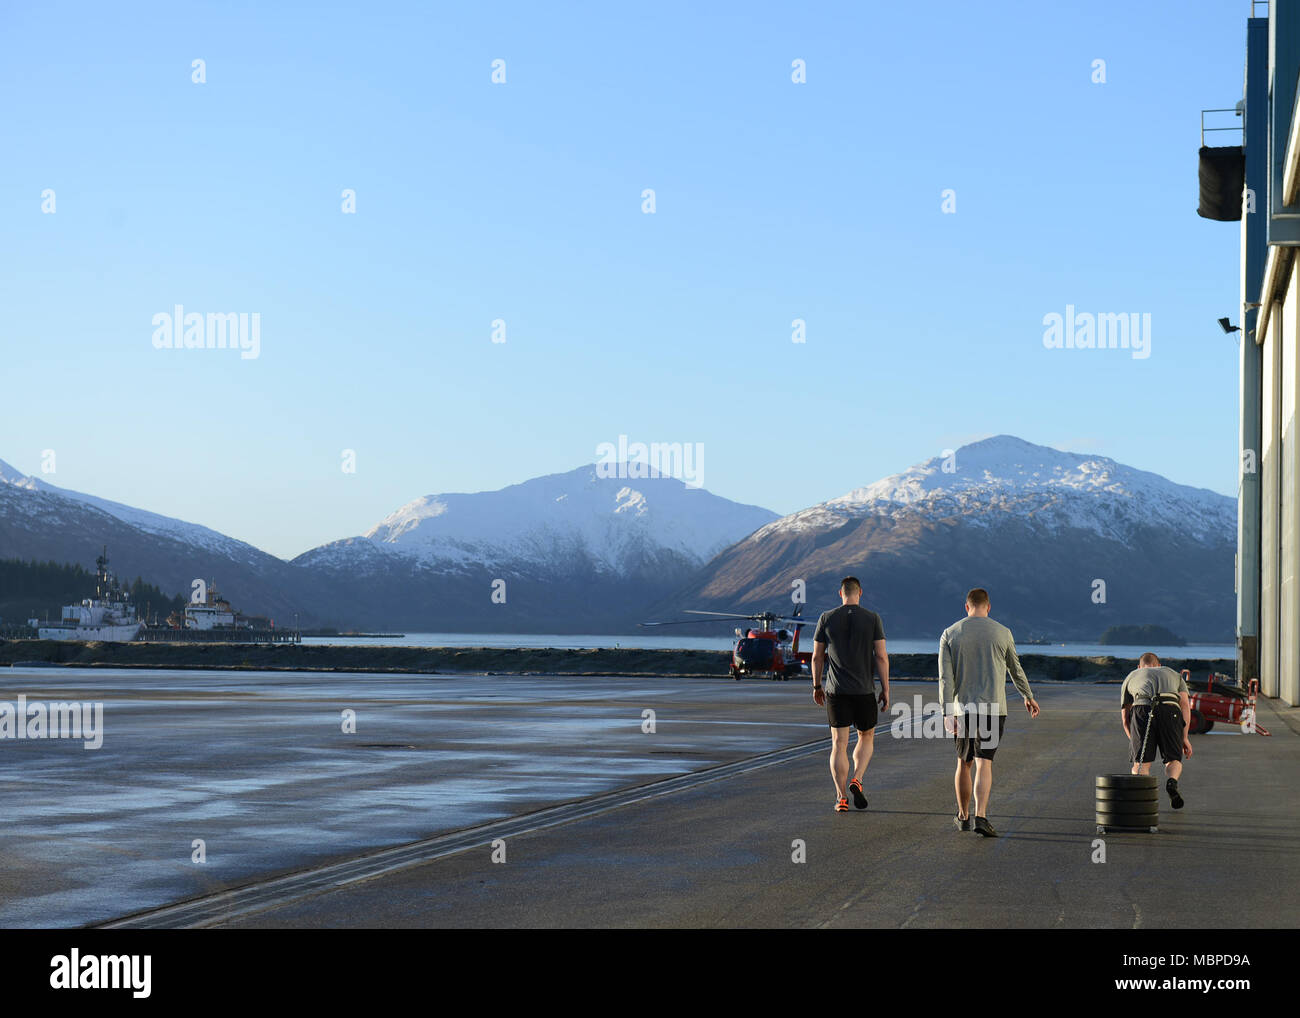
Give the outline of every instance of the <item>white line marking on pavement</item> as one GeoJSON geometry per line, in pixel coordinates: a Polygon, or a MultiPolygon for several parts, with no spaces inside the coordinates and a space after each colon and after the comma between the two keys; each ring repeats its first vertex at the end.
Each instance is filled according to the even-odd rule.
{"type": "Polygon", "coordinates": [[[150,910],[103,923],[97,928],[198,928],[227,922],[296,901],[488,845],[496,839],[522,836],[605,813],[827,751],[830,745],[828,737],[630,789],[620,790],[408,844],[150,910]]]}

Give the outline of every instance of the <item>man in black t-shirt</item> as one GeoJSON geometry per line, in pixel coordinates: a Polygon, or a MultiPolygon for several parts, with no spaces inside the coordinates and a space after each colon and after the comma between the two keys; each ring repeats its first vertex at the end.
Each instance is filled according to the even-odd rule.
{"type": "Polygon", "coordinates": [[[882,623],[879,615],[860,606],[861,584],[855,576],[844,577],[839,590],[842,606],[821,614],[815,629],[812,665],[813,695],[816,704],[825,705],[832,736],[830,767],[837,794],[836,812],[848,812],[846,790],[853,795],[856,808],[865,810],[869,804],[861,784],[873,751],[878,711],[889,708],[889,669],[882,623]],[[851,727],[859,731],[853,753],[853,778],[849,780],[848,746],[851,727]],[[881,693],[877,700],[872,667],[881,679],[881,693]]]}

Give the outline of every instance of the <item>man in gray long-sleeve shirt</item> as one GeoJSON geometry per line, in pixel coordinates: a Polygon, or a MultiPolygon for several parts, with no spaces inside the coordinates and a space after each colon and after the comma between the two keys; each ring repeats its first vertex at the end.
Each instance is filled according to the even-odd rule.
{"type": "Polygon", "coordinates": [[[955,735],[958,759],[954,781],[958,810],[953,826],[963,831],[972,829],[969,807],[973,789],[975,798],[974,830],[987,838],[997,836],[986,815],[992,784],[992,761],[1005,724],[1007,710],[1005,684],[1008,670],[1033,719],[1040,711],[1020,663],[1010,629],[989,618],[990,602],[986,590],[974,587],[968,594],[964,605],[968,617],[947,628],[941,635],[939,653],[939,699],[945,713],[945,729],[955,735]]]}

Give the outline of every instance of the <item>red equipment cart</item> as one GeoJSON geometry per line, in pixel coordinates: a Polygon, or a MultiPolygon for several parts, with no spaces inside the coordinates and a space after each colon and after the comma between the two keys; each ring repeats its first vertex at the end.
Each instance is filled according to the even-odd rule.
{"type": "Polygon", "coordinates": [[[1191,723],[1188,734],[1200,734],[1210,731],[1216,721],[1241,725],[1243,732],[1267,736],[1272,734],[1256,721],[1256,700],[1259,682],[1253,678],[1246,689],[1229,676],[1213,673],[1204,681],[1191,679],[1190,670],[1184,669],[1182,675],[1188,686],[1191,709],[1191,723]]]}

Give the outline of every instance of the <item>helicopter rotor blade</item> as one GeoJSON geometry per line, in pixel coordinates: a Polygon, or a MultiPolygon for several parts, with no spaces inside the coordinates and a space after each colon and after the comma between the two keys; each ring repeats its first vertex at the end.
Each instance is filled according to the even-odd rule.
{"type": "MultiPolygon", "coordinates": [[[[692,624],[716,624],[723,620],[717,619],[699,619],[695,620],[682,620],[658,622],[642,622],[637,625],[644,627],[671,626],[673,625],[692,624]]],[[[748,618],[738,616],[734,618],[748,618]]]]}
{"type": "Polygon", "coordinates": [[[797,615],[789,616],[778,615],[772,612],[762,612],[751,614],[741,614],[685,609],[683,613],[705,616],[709,618],[690,620],[676,620],[660,622],[648,622],[638,623],[642,627],[694,624],[705,624],[726,621],[758,621],[798,627],[812,626],[818,620],[797,615]]]}

